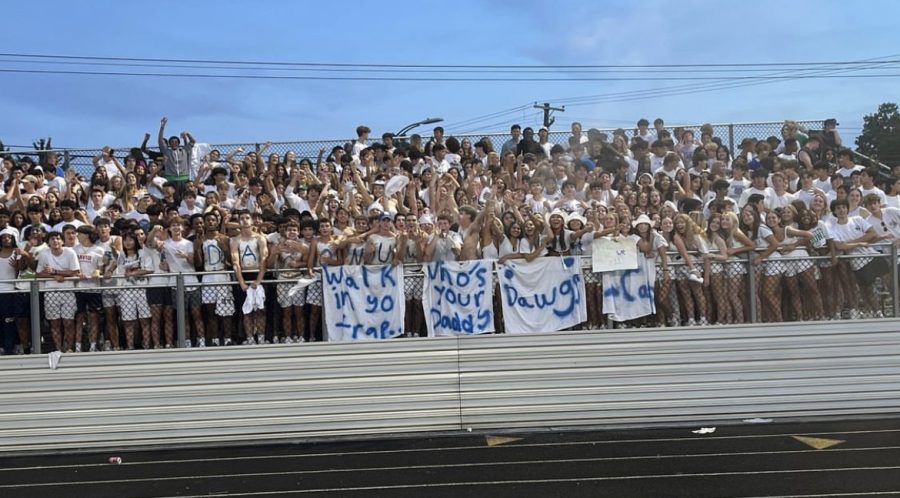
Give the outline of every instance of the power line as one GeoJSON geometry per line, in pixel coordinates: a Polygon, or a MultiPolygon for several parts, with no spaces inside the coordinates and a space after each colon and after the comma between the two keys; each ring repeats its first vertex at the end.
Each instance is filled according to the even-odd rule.
{"type": "MultiPolygon", "coordinates": [[[[767,72],[772,68],[714,68],[710,69],[698,68],[634,69],[615,69],[611,68],[593,69],[582,69],[578,68],[564,69],[552,67],[512,69],[494,68],[472,69],[461,69],[452,67],[440,68],[358,68],[336,67],[295,67],[255,65],[251,67],[236,65],[185,63],[110,62],[59,60],[54,61],[40,60],[23,60],[6,57],[0,61],[15,64],[45,64],[76,66],[181,69],[224,70],[257,70],[272,71],[362,73],[423,73],[506,74],[537,74],[563,72],[575,74],[609,73],[648,74],[699,73],[734,73],[767,72]]],[[[883,67],[896,68],[896,62],[886,61],[880,63],[883,67]]],[[[808,68],[798,67],[795,71],[815,71],[813,67],[808,68]]]]}
{"type": "MultiPolygon", "coordinates": [[[[508,69],[538,69],[543,68],[566,69],[594,69],[605,68],[614,69],[637,68],[700,68],[733,67],[737,68],[756,67],[779,67],[862,64],[862,61],[809,61],[787,62],[747,63],[656,64],[613,64],[591,65],[446,65],[429,64],[339,63],[304,62],[270,61],[254,61],[202,59],[152,58],[101,56],[82,56],[50,54],[1,53],[2,57],[32,58],[58,60],[124,61],[137,62],[158,62],[204,64],[230,64],[286,66],[377,68],[442,68],[463,69],[467,68],[508,69]]],[[[884,63],[900,63],[899,60],[884,61],[884,63]]]]}
{"type": "Polygon", "coordinates": [[[470,118],[465,120],[444,125],[444,127],[448,129],[452,128],[468,126],[477,122],[484,121],[501,116],[502,115],[514,113],[528,108],[530,104],[526,104],[504,110],[470,118]]]}
{"type": "MultiPolygon", "coordinates": [[[[573,106],[604,102],[615,102],[633,100],[638,98],[616,100],[616,98],[629,96],[649,98],[692,93],[701,93],[701,90],[707,91],[770,83],[765,81],[752,83],[741,83],[735,84],[724,79],[716,82],[678,85],[648,89],[617,92],[588,96],[549,99],[551,100],[573,106]],[[674,93],[675,91],[689,89],[694,91],[674,93]]],[[[819,74],[824,74],[846,71],[854,71],[858,69],[867,69],[867,67],[859,68],[853,67],[843,69],[833,66],[828,68],[817,69],[819,74]]],[[[879,60],[894,57],[900,54],[896,54],[858,61],[862,64],[877,64],[879,60]]],[[[770,73],[769,76],[791,76],[793,72],[789,71],[779,71],[770,73]]]]}
{"type": "Polygon", "coordinates": [[[653,77],[649,78],[637,77],[576,77],[538,78],[534,77],[520,78],[427,77],[379,77],[357,76],[289,76],[246,74],[161,73],[137,72],[91,71],[47,70],[13,69],[2,68],[1,73],[103,76],[192,78],[211,79],[288,80],[351,81],[414,81],[499,82],[606,81],[693,81],[778,80],[864,78],[889,78],[900,77],[900,73],[885,73],[850,75],[819,75],[728,77],[653,77]]]}
{"type": "MultiPolygon", "coordinates": [[[[779,76],[780,80],[766,80],[735,82],[724,79],[717,82],[681,85],[600,95],[593,97],[576,97],[569,100],[579,100],[573,103],[567,102],[570,107],[603,103],[613,103],[663,97],[667,97],[743,87],[774,83],[781,81],[788,81],[803,78],[798,75],[790,75],[786,76],[779,76]]],[[[820,69],[816,75],[810,75],[819,78],[852,77],[861,75],[838,75],[838,73],[862,70],[868,69],[865,67],[853,67],[844,69],[820,69]]],[[[566,102],[566,99],[557,99],[562,102],[566,102]]],[[[784,74],[780,72],[774,74],[779,75],[784,74]]]]}

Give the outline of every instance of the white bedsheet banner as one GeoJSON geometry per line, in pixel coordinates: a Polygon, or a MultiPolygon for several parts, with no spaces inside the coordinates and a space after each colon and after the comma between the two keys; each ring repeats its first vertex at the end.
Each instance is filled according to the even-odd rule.
{"type": "Polygon", "coordinates": [[[429,337],[481,334],[494,331],[492,268],[493,260],[477,260],[462,262],[434,262],[425,265],[424,291],[422,300],[429,337]]]}
{"type": "Polygon", "coordinates": [[[603,300],[603,312],[609,316],[614,321],[621,322],[655,314],[656,259],[640,255],[637,269],[602,273],[603,300]]]}
{"type": "Polygon", "coordinates": [[[404,333],[405,304],[403,274],[402,266],[382,265],[384,266],[347,266],[323,267],[323,287],[327,340],[333,341],[383,340],[397,337],[404,333]]]}
{"type": "Polygon", "coordinates": [[[504,324],[507,333],[529,333],[558,331],[578,324],[587,320],[587,313],[584,282],[579,258],[574,257],[548,257],[535,259],[532,263],[512,261],[498,267],[504,324]]]}

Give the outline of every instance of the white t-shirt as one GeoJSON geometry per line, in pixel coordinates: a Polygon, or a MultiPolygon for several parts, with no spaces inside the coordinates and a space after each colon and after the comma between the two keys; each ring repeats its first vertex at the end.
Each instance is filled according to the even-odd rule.
{"type": "Polygon", "coordinates": [[[837,173],[844,178],[849,178],[853,172],[862,171],[866,168],[860,165],[855,165],[849,169],[843,167],[837,168],[837,173]]]}
{"type": "Polygon", "coordinates": [[[4,258],[0,257],[0,292],[11,291],[15,290],[15,283],[11,282],[2,282],[5,281],[14,281],[17,277],[17,273],[14,267],[18,258],[16,257],[15,253],[11,253],[9,257],[4,258]]]}
{"type": "Polygon", "coordinates": [[[768,210],[773,210],[779,208],[783,208],[788,205],[796,199],[796,195],[786,192],[781,195],[776,194],[773,189],[770,196],[766,199],[765,204],[768,210]]]}
{"type": "Polygon", "coordinates": [[[887,197],[883,191],[880,188],[872,186],[874,187],[871,189],[866,189],[860,186],[860,191],[863,199],[870,194],[874,194],[879,196],[881,205],[887,204],[887,197]]]}
{"type": "MultiPolygon", "coordinates": [[[[871,226],[867,221],[858,216],[848,217],[846,224],[840,224],[836,219],[831,222],[828,228],[834,239],[840,242],[847,242],[862,237],[871,226]]],[[[849,260],[851,268],[855,271],[860,269],[871,260],[867,258],[853,258],[849,260]]],[[[867,254],[875,254],[876,252],[873,248],[866,246],[849,250],[846,254],[862,255],[867,254]]]]}
{"type": "Polygon", "coordinates": [[[870,215],[866,220],[875,230],[879,236],[888,234],[892,235],[893,239],[900,239],[900,208],[888,207],[882,207],[882,218],[878,219],[874,215],[870,215]]]}
{"type": "Polygon", "coordinates": [[[119,171],[114,162],[110,159],[106,159],[100,158],[97,163],[98,167],[102,167],[106,170],[107,176],[110,179],[117,176],[121,176],[119,171]]]}
{"type": "MultiPolygon", "coordinates": [[[[192,273],[196,271],[193,262],[193,252],[194,248],[192,242],[184,238],[177,242],[171,239],[166,240],[163,245],[163,253],[171,273],[192,273]],[[192,255],[187,259],[176,255],[177,252],[186,253],[192,255]]],[[[197,283],[197,277],[193,275],[185,275],[184,278],[185,283],[197,283]]]]}
{"type": "MultiPolygon", "coordinates": [[[[74,250],[67,247],[63,247],[60,255],[54,255],[51,249],[41,251],[38,255],[36,272],[40,273],[49,268],[59,271],[80,271],[80,267],[78,258],[74,250]]],[[[44,283],[44,288],[70,288],[74,287],[74,282],[70,280],[66,280],[62,282],[58,282],[54,280],[49,280],[44,283]]]]}
{"type": "Polygon", "coordinates": [[[95,272],[99,271],[102,265],[101,262],[104,256],[104,250],[96,245],[91,245],[90,247],[86,247],[79,244],[73,248],[78,258],[81,274],[85,280],[78,282],[78,287],[83,288],[97,287],[97,282],[92,279],[95,272]]]}
{"type": "Polygon", "coordinates": [[[63,221],[57,224],[52,227],[52,231],[56,231],[61,233],[66,225],[71,225],[77,228],[86,224],[76,219],[71,220],[73,221],[63,221]]]}

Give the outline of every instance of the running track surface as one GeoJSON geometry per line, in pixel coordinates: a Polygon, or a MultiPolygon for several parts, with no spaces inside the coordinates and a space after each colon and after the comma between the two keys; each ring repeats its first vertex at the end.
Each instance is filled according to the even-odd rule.
{"type": "Polygon", "coordinates": [[[342,441],[255,446],[0,457],[0,497],[108,497],[221,496],[448,497],[625,497],[900,496],[900,419],[855,421],[826,421],[810,423],[753,423],[720,427],[710,434],[696,434],[689,428],[593,431],[493,433],[411,437],[401,439],[342,441]],[[818,438],[810,443],[831,446],[818,450],[792,436],[818,438]],[[109,464],[110,456],[121,456],[122,464],[109,464]]]}

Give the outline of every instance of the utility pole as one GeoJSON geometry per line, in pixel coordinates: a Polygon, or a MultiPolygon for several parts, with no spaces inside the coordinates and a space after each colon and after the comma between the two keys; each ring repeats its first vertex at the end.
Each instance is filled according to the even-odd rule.
{"type": "Polygon", "coordinates": [[[551,107],[550,104],[545,102],[542,105],[534,104],[533,107],[534,108],[543,110],[543,126],[549,128],[555,122],[555,118],[550,117],[553,111],[564,112],[566,107],[551,107]]]}

